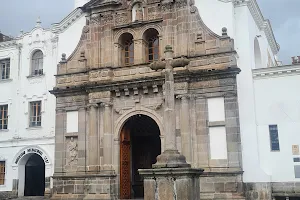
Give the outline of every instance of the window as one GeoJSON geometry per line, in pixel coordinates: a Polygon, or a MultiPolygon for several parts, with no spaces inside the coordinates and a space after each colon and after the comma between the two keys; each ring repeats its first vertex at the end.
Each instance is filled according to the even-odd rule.
{"type": "Polygon", "coordinates": [[[5,79],[9,79],[10,77],[10,59],[6,59],[4,60],[0,60],[0,67],[1,67],[0,69],[1,75],[0,79],[4,80],[5,79]]]}
{"type": "Polygon", "coordinates": [[[30,105],[30,127],[37,127],[41,126],[41,101],[37,101],[35,102],[31,102],[30,105]]]}
{"type": "Polygon", "coordinates": [[[159,58],[159,39],[156,35],[155,37],[149,39],[148,44],[148,61],[150,62],[157,61],[159,58]]]}
{"type": "Polygon", "coordinates": [[[0,105],[0,130],[3,130],[8,128],[8,105],[0,105]]]}
{"type": "Polygon", "coordinates": [[[39,50],[35,52],[32,57],[32,70],[31,75],[36,76],[43,75],[43,55],[42,51],[39,50]]]}
{"type": "Polygon", "coordinates": [[[278,129],[277,125],[269,125],[270,142],[271,147],[271,151],[280,151],[279,141],[278,134],[278,129]]]}
{"type": "Polygon", "coordinates": [[[134,63],[134,44],[132,40],[128,40],[125,42],[124,51],[125,65],[130,65],[134,63]]]}
{"type": "Polygon", "coordinates": [[[151,62],[159,60],[159,34],[157,30],[153,28],[149,28],[151,29],[146,30],[144,34],[143,35],[143,40],[145,41],[145,45],[147,46],[143,47],[146,49],[146,60],[147,62],[151,62]]]}
{"type": "Polygon", "coordinates": [[[0,161],[0,185],[4,185],[5,177],[5,161],[0,161]]]}
{"type": "Polygon", "coordinates": [[[135,64],[134,63],[134,46],[133,35],[129,33],[123,33],[120,37],[118,41],[118,43],[120,46],[121,47],[119,52],[120,58],[119,60],[120,64],[126,66],[135,64]]]}

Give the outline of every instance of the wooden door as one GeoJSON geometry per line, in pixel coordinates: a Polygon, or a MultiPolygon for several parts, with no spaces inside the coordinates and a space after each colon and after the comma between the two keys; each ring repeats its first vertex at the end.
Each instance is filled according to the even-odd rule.
{"type": "Polygon", "coordinates": [[[130,156],[131,150],[130,133],[129,129],[128,129],[125,127],[124,126],[121,133],[120,150],[120,199],[131,199],[131,169],[130,156]]]}

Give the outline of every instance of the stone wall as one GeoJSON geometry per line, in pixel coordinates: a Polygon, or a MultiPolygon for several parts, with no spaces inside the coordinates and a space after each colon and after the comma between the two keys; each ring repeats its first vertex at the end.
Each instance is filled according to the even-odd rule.
{"type": "Polygon", "coordinates": [[[240,197],[241,183],[241,155],[236,85],[236,76],[240,71],[236,65],[235,54],[232,40],[228,37],[225,28],[222,36],[218,36],[207,29],[200,18],[193,3],[186,0],[166,1],[155,0],[144,3],[144,18],[133,22],[130,17],[133,3],[129,1],[116,2],[112,1],[104,5],[102,1],[91,1],[83,9],[88,14],[87,23],[82,32],[81,40],[71,56],[67,60],[64,54],[59,65],[56,86],[51,92],[57,97],[55,166],[53,199],[64,197],[75,197],[79,199],[86,195],[90,197],[100,195],[104,188],[108,198],[117,198],[119,193],[120,157],[120,133],[125,122],[133,115],[145,115],[152,118],[160,128],[162,151],[164,151],[164,113],[165,105],[164,71],[155,71],[150,68],[144,53],[145,47],[144,35],[147,30],[154,29],[159,33],[159,43],[160,59],[164,58],[163,52],[166,45],[171,45],[174,50],[174,57],[183,56],[190,60],[190,64],[186,67],[179,67],[174,70],[175,86],[176,129],[177,145],[182,153],[193,167],[205,168],[208,174],[203,179],[205,198],[210,199],[240,197]],[[228,146],[227,159],[211,159],[207,117],[207,99],[212,97],[224,97],[224,103],[226,119],[222,123],[226,130],[226,141],[228,146]],[[123,46],[122,45],[122,34],[131,34],[134,42],[134,63],[124,66],[122,59],[123,46]],[[66,133],[66,117],[68,111],[78,111],[79,115],[78,133],[66,133]],[[76,162],[68,163],[70,137],[76,145],[76,162]],[[210,191],[205,191],[205,185],[209,186],[212,181],[213,186],[210,191]],[[108,173],[116,177],[105,181],[108,173]],[[85,177],[85,182],[80,181],[85,177]]]}

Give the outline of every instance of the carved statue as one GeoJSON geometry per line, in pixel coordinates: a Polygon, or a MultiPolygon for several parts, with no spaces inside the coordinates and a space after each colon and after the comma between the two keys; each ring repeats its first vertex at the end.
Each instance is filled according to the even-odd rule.
{"type": "Polygon", "coordinates": [[[78,155],[78,151],[77,147],[78,147],[77,141],[75,141],[73,137],[71,137],[69,142],[68,144],[69,156],[69,160],[68,164],[71,165],[78,160],[77,155],[78,155]]]}
{"type": "Polygon", "coordinates": [[[136,14],[135,21],[142,21],[143,19],[143,10],[140,3],[139,5],[138,3],[138,6],[136,10],[136,14]]]}

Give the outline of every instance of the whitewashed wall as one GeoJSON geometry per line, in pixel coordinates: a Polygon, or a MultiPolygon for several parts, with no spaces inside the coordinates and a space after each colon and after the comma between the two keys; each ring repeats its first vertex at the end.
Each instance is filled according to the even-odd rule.
{"type": "Polygon", "coordinates": [[[291,70],[299,70],[299,66],[292,67],[286,66],[288,67],[278,67],[274,69],[254,70],[255,74],[270,73],[263,77],[265,78],[256,77],[254,81],[257,127],[257,138],[260,155],[260,163],[265,172],[269,174],[271,177],[272,182],[287,182],[300,180],[295,178],[294,169],[294,165],[300,165],[300,163],[294,163],[293,158],[299,156],[293,156],[292,151],[292,145],[300,145],[300,136],[299,132],[300,128],[300,94],[299,90],[300,80],[300,75],[295,72],[291,72],[291,70]],[[274,124],[278,126],[278,130],[280,151],[276,152],[272,152],[270,146],[269,125],[274,125],[274,124]],[[286,75],[282,76],[276,76],[269,74],[275,71],[285,71],[286,75]]]}
{"type": "Polygon", "coordinates": [[[259,148],[258,135],[259,133],[257,129],[256,122],[257,121],[255,112],[256,108],[255,103],[254,88],[252,74],[252,69],[259,67],[255,65],[255,58],[254,41],[257,39],[261,57],[261,63],[260,67],[264,68],[268,66],[268,53],[270,56],[274,65],[275,63],[275,59],[269,41],[275,40],[270,35],[266,36],[266,28],[263,28],[262,24],[266,24],[266,21],[260,15],[259,7],[257,10],[255,1],[251,0],[248,3],[244,2],[238,5],[234,5],[232,1],[214,0],[197,0],[195,2],[201,17],[205,24],[214,32],[221,35],[223,26],[228,29],[228,35],[234,39],[235,49],[237,52],[237,62],[241,72],[237,77],[237,83],[239,107],[240,122],[243,158],[244,182],[269,182],[271,178],[269,173],[261,162],[261,149],[259,148]]]}
{"type": "Polygon", "coordinates": [[[0,160],[6,161],[6,169],[5,184],[0,186],[0,191],[11,191],[12,187],[13,179],[17,179],[21,180],[24,174],[19,174],[18,165],[14,164],[17,155],[20,150],[29,147],[35,147],[41,149],[47,156],[50,161],[46,166],[46,176],[49,177],[53,175],[54,170],[53,166],[54,154],[54,139],[55,117],[55,105],[56,101],[54,96],[48,92],[55,86],[56,62],[57,49],[56,40],[50,30],[46,30],[42,28],[38,24],[31,32],[23,34],[13,41],[16,45],[11,47],[1,48],[2,43],[0,43],[0,59],[10,57],[11,61],[10,81],[0,81],[0,88],[1,92],[0,99],[0,104],[9,104],[8,112],[9,116],[8,127],[8,131],[4,130],[0,132],[0,160]],[[29,127],[29,102],[37,100],[42,100],[42,126],[33,128],[29,127]],[[44,53],[43,66],[44,76],[30,77],[31,73],[31,59],[32,55],[36,50],[40,50],[44,53]]]}

